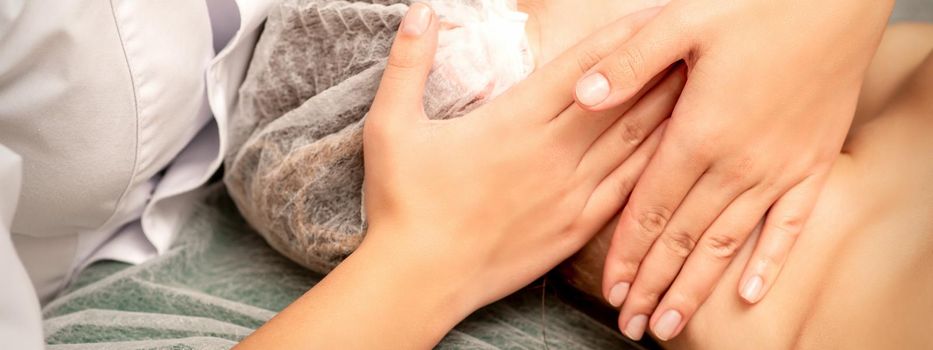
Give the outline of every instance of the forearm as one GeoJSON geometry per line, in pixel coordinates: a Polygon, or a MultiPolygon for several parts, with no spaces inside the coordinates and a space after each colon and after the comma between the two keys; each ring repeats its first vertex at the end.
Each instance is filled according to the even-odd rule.
{"type": "MultiPolygon", "coordinates": [[[[424,283],[435,280],[432,266],[416,263],[411,254],[404,254],[398,250],[380,249],[370,242],[365,243],[318,284],[241,343],[237,349],[288,349],[307,348],[322,349],[431,348],[469,312],[457,298],[457,291],[442,283],[424,283]]],[[[388,237],[392,233],[382,233],[388,237]]]]}

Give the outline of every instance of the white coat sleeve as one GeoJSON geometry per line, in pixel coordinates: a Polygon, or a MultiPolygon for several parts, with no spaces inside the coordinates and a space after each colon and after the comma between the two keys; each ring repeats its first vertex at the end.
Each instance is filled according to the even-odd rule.
{"type": "Polygon", "coordinates": [[[44,348],[44,343],[39,302],[30,280],[13,246],[9,230],[11,226],[20,191],[22,176],[22,162],[18,155],[0,144],[0,282],[3,286],[0,290],[0,343],[5,348],[12,349],[39,350],[44,348]]]}

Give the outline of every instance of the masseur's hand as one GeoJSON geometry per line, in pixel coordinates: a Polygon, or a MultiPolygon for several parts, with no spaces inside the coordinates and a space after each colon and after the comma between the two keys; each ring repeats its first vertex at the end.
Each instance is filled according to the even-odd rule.
{"type": "Polygon", "coordinates": [[[243,348],[386,348],[426,348],[432,346],[469,313],[528,284],[579,249],[621,206],[625,196],[659,144],[665,122],[685,82],[684,69],[676,69],[652,83],[628,103],[592,113],[573,103],[573,84],[595,61],[587,59],[608,54],[658,11],[647,11],[629,16],[565,53],[504,94],[462,118],[447,120],[427,120],[421,100],[436,48],[439,22],[425,4],[414,3],[403,21],[392,48],[383,79],[364,126],[365,205],[369,226],[362,245],[316,286],[242,343],[243,348]]]}
{"type": "Polygon", "coordinates": [[[647,325],[662,341],[676,336],[714,287],[723,272],[761,218],[767,213],[762,234],[737,288],[741,297],[751,303],[758,302],[772,285],[799,232],[805,224],[833,160],[841,148],[850,123],[865,70],[879,40],[894,1],[808,0],[741,0],[735,1],[675,0],[631,39],[604,58],[576,86],[576,101],[592,111],[602,111],[629,100],[646,83],[673,63],[683,59],[688,66],[688,81],[658,151],[651,160],[623,212],[605,264],[603,293],[611,303],[622,307],[618,325],[628,337],[640,339],[647,325]]]}
{"type": "Polygon", "coordinates": [[[684,69],[674,69],[626,103],[594,113],[573,104],[572,87],[584,70],[596,62],[584,59],[607,53],[614,45],[620,43],[658,10],[654,9],[632,15],[566,53],[490,103],[461,118],[449,120],[428,120],[421,103],[425,78],[430,71],[436,37],[431,30],[419,37],[417,31],[403,28],[393,48],[383,80],[364,127],[365,201],[369,230],[363,245],[378,245],[415,264],[424,288],[441,288],[440,294],[457,295],[444,306],[462,311],[460,317],[525,286],[577,251],[620,209],[626,192],[640,173],[661,137],[659,125],[668,118],[685,79],[684,69]]]}

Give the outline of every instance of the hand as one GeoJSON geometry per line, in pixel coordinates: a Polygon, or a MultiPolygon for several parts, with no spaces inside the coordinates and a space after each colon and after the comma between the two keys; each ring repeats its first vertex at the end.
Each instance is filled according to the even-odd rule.
{"type": "Polygon", "coordinates": [[[382,82],[364,125],[365,203],[369,227],[361,246],[317,285],[240,344],[240,348],[377,348],[390,344],[402,348],[426,348],[436,343],[469,313],[528,284],[580,248],[621,207],[624,197],[659,144],[665,122],[685,82],[684,70],[676,70],[651,83],[630,102],[599,112],[588,112],[573,103],[572,87],[576,79],[596,62],[587,59],[606,54],[656,14],[657,10],[641,12],[620,20],[542,68],[498,98],[463,117],[450,120],[427,120],[422,107],[423,88],[434,59],[439,21],[424,4],[413,3],[393,44],[382,82]]]}
{"type": "Polygon", "coordinates": [[[739,294],[750,303],[757,302],[770,288],[813,207],[831,164],[839,152],[852,118],[863,75],[881,35],[893,1],[797,0],[689,1],[675,0],[630,40],[602,60],[576,86],[576,100],[591,111],[601,111],[629,100],[645,83],[676,61],[684,60],[689,68],[688,81],[660,146],[634,190],[617,226],[605,265],[603,292],[612,305],[622,305],[618,325],[628,337],[640,339],[648,323],[658,339],[667,340],[677,335],[712,290],[724,270],[759,221],[767,213],[762,235],[740,281],[739,294]]]}
{"type": "Polygon", "coordinates": [[[422,39],[403,31],[396,40],[382,82],[364,127],[365,201],[369,230],[363,245],[381,245],[384,250],[397,251],[400,258],[419,261],[432,272],[419,269],[419,273],[434,286],[453,286],[463,298],[454,303],[469,312],[515,291],[539,277],[580,248],[619,210],[625,197],[618,195],[621,188],[628,188],[641,171],[661,134],[658,127],[669,115],[685,80],[683,69],[674,70],[663,79],[648,83],[647,93],[639,93],[629,102],[598,112],[588,112],[573,103],[572,84],[593,62],[584,59],[603,54],[628,37],[658,11],[654,9],[634,14],[622,20],[548,64],[502,96],[462,118],[447,120],[430,120],[424,115],[421,100],[425,78],[431,69],[435,38],[430,30],[422,39]]]}

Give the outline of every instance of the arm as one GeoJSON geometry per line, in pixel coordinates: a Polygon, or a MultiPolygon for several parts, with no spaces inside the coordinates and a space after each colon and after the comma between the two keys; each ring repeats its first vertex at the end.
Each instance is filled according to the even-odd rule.
{"type": "Polygon", "coordinates": [[[498,98],[460,119],[427,120],[421,102],[425,80],[432,66],[439,22],[425,4],[415,3],[406,15],[392,48],[382,82],[364,126],[365,198],[369,227],[362,246],[313,289],[244,341],[239,348],[335,348],[429,347],[469,313],[527,285],[579,249],[622,206],[619,194],[641,171],[655,147],[684,80],[682,71],[674,71],[631,103],[593,114],[573,106],[569,88],[582,72],[581,61],[612,46],[606,44],[623,41],[656,12],[641,12],[617,22],[598,35],[574,48],[498,98]]]}
{"type": "MultiPolygon", "coordinates": [[[[376,244],[364,244],[318,284],[245,340],[238,347],[244,349],[287,349],[316,348],[323,349],[428,348],[439,342],[444,335],[472,311],[463,301],[467,299],[449,284],[442,283],[446,274],[430,261],[417,261],[414,252],[387,251],[378,248],[376,244]]],[[[401,232],[369,232],[377,236],[401,236],[401,232]]]]}

